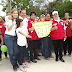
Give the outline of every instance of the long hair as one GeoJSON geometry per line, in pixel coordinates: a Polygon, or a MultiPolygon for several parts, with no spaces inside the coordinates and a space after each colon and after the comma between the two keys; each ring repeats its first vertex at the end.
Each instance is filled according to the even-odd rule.
{"type": "MultiPolygon", "coordinates": [[[[19,12],[18,11],[16,8],[15,8],[11,10],[11,14],[15,11],[19,12]]],[[[12,17],[12,22],[14,19],[12,15],[12,17]]],[[[17,18],[18,20],[19,17],[19,13],[17,18]]]]}
{"type": "Polygon", "coordinates": [[[20,22],[24,21],[21,19],[16,19],[17,29],[20,25],[20,22]]]}

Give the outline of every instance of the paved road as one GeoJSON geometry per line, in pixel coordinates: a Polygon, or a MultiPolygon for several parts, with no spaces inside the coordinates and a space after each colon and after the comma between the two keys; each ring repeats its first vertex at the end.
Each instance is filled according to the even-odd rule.
{"type": "MultiPolygon", "coordinates": [[[[28,64],[30,65],[30,68],[27,68],[27,72],[72,72],[72,55],[71,57],[67,56],[64,56],[65,63],[64,63],[60,61],[56,62],[55,59],[54,57],[54,59],[50,61],[48,60],[44,60],[44,57],[42,56],[38,58],[42,59],[39,61],[37,62],[39,63],[34,64],[36,63],[32,63],[28,64]]],[[[0,61],[0,72],[14,72],[10,63],[10,61],[5,59],[4,55],[2,55],[2,61],[0,61]]],[[[18,69],[18,71],[16,72],[23,72],[18,69]]],[[[53,54],[54,56],[54,53],[53,54]]]]}

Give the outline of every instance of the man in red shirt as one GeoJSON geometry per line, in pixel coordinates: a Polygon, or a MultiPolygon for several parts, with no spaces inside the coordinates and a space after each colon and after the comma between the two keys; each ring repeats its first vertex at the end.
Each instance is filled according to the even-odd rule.
{"type": "Polygon", "coordinates": [[[36,52],[37,44],[37,40],[39,40],[39,39],[33,26],[32,25],[33,22],[38,22],[34,20],[37,18],[36,17],[36,13],[35,12],[31,12],[30,15],[30,20],[28,21],[28,25],[29,35],[33,38],[29,38],[29,42],[30,50],[30,59],[32,62],[37,63],[37,61],[35,61],[35,59],[40,60],[37,56],[37,50],[36,52]],[[34,52],[34,57],[33,55],[34,52]]]}
{"type": "Polygon", "coordinates": [[[64,22],[66,27],[66,32],[67,38],[66,42],[65,40],[63,45],[64,51],[64,55],[66,55],[67,45],[68,43],[68,55],[71,56],[72,46],[72,29],[71,31],[69,27],[70,25],[70,21],[69,17],[70,19],[69,13],[65,13],[65,18],[64,22]]]}

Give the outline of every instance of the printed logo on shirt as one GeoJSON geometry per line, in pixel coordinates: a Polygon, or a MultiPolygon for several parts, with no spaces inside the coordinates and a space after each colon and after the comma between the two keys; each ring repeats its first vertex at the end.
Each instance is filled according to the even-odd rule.
{"type": "Polygon", "coordinates": [[[0,26],[1,29],[3,27],[1,26],[0,26]]]}
{"type": "Polygon", "coordinates": [[[64,25],[62,21],[61,24],[62,25],[64,25]]]}
{"type": "Polygon", "coordinates": [[[54,24],[52,25],[55,26],[58,24],[56,23],[54,24]]]}

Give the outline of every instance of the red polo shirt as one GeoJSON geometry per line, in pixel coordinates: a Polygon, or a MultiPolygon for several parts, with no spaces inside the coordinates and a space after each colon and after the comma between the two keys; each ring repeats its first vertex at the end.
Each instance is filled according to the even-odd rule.
{"type": "Polygon", "coordinates": [[[0,30],[1,32],[3,37],[4,37],[5,31],[6,30],[5,26],[6,26],[4,22],[0,22],[0,30]]]}
{"type": "Polygon", "coordinates": [[[49,21],[51,20],[46,20],[45,18],[45,21],[49,21]]]}
{"type": "MultiPolygon", "coordinates": [[[[31,41],[32,40],[39,40],[40,39],[37,35],[35,30],[30,32],[29,30],[29,35],[33,37],[28,39],[31,41]]],[[[31,28],[32,26],[33,21],[34,22],[38,22],[37,21],[30,19],[28,22],[28,28],[31,28]]]]}

